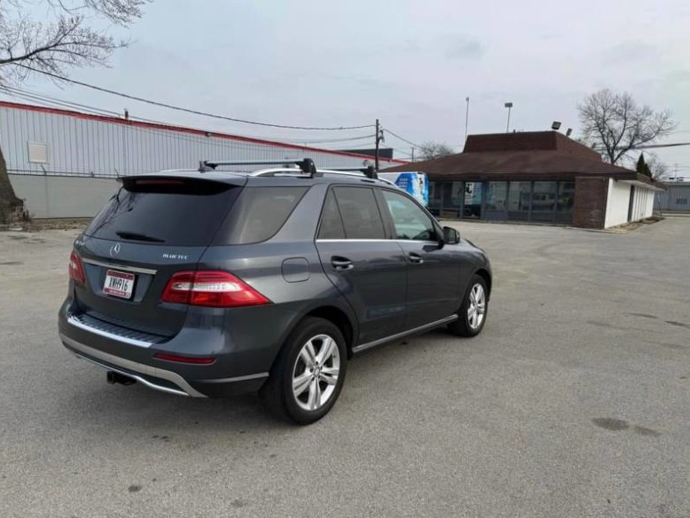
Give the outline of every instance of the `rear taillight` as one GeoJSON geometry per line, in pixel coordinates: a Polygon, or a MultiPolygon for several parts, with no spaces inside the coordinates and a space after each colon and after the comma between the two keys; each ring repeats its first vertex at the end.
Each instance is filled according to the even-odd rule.
{"type": "Polygon", "coordinates": [[[191,272],[177,272],[172,276],[165,289],[162,296],[162,301],[167,302],[200,306],[219,307],[237,307],[261,305],[271,303],[268,299],[240,279],[229,273],[221,271],[201,271],[191,272]]]}
{"type": "Polygon", "coordinates": [[[69,272],[69,277],[73,280],[78,282],[81,284],[85,284],[85,274],[82,262],[78,254],[74,251],[72,251],[68,268],[69,272]]]}

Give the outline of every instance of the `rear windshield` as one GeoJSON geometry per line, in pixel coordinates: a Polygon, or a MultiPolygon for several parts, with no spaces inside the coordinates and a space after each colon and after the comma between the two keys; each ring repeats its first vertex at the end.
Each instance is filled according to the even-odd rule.
{"type": "Polygon", "coordinates": [[[226,220],[214,243],[221,245],[230,244],[248,244],[266,241],[275,235],[285,223],[308,189],[307,187],[247,187],[243,191],[226,220]]]}
{"type": "Polygon", "coordinates": [[[236,199],[241,187],[213,181],[182,179],[125,179],[123,187],[111,198],[87,228],[85,234],[94,237],[111,240],[127,240],[151,243],[184,246],[208,246],[236,199]]]}

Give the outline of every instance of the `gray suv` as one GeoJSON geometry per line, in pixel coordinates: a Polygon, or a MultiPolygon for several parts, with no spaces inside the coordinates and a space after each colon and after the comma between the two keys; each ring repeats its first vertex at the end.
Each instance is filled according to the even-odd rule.
{"type": "MultiPolygon", "coordinates": [[[[222,172],[229,163],[203,163],[199,170],[184,170],[125,177],[120,188],[75,242],[69,265],[70,282],[67,297],[59,312],[59,335],[65,347],[79,357],[106,369],[108,382],[127,385],[136,382],[164,392],[195,397],[217,397],[257,390],[263,403],[276,415],[304,425],[322,418],[335,404],[344,383],[348,358],[370,348],[443,325],[460,336],[476,336],[485,325],[492,282],[490,263],[484,252],[439,223],[412,197],[388,182],[378,179],[372,169],[361,172],[317,170],[309,158],[297,162],[252,172],[222,172]]],[[[230,163],[235,170],[247,163],[230,163]]]]}

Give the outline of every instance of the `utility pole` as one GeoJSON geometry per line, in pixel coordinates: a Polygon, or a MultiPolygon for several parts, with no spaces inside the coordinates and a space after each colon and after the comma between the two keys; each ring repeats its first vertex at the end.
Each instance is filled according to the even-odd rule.
{"type": "Polygon", "coordinates": [[[411,161],[414,162],[415,160],[415,147],[411,147],[411,161]]]}
{"type": "Polygon", "coordinates": [[[375,168],[378,173],[379,169],[379,148],[380,142],[384,140],[383,136],[383,132],[381,128],[380,129],[380,124],[379,119],[376,119],[375,132],[376,130],[375,151],[375,168]]]}

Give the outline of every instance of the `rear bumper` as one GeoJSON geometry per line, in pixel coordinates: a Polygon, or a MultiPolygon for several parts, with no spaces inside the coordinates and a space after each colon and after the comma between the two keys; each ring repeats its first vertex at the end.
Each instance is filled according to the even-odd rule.
{"type": "Polygon", "coordinates": [[[268,377],[268,373],[262,373],[232,378],[211,379],[203,380],[187,380],[175,372],[139,363],[106,353],[70,338],[60,332],[60,337],[64,346],[79,358],[85,360],[106,370],[116,372],[133,379],[152,389],[172,394],[199,398],[210,397],[221,397],[241,394],[255,391],[259,389],[268,377]]]}
{"type": "MultiPolygon", "coordinates": [[[[258,390],[268,378],[268,369],[262,372],[248,372],[242,368],[242,356],[228,351],[221,351],[212,355],[218,358],[216,364],[198,366],[168,362],[154,359],[153,354],[158,351],[168,351],[173,342],[159,343],[149,343],[145,336],[126,336],[106,326],[93,327],[91,322],[75,318],[69,310],[69,304],[65,303],[59,313],[59,336],[64,346],[78,357],[109,371],[113,371],[133,379],[150,388],[171,394],[195,397],[221,397],[241,394],[258,390]],[[228,369],[230,363],[236,369],[228,369]]],[[[266,351],[261,351],[257,354],[264,355],[266,351]]]]}

